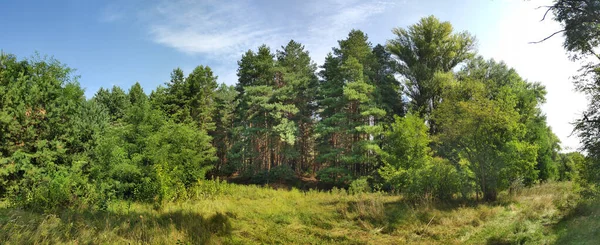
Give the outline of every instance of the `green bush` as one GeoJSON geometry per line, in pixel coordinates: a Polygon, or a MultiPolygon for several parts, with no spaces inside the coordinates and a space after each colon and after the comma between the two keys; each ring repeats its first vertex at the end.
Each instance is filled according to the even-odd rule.
{"type": "Polygon", "coordinates": [[[366,177],[362,177],[360,178],[355,180],[351,182],[348,192],[352,194],[368,193],[372,191],[368,181],[366,177]]]}
{"type": "Polygon", "coordinates": [[[291,183],[297,179],[295,171],[288,165],[282,165],[272,168],[269,172],[269,178],[270,182],[291,183]]]}
{"type": "Polygon", "coordinates": [[[455,166],[452,165],[452,163],[445,159],[439,158],[433,158],[432,164],[428,169],[428,173],[427,177],[424,176],[422,177],[424,182],[428,182],[431,187],[431,192],[434,197],[438,199],[444,200],[448,200],[452,198],[454,194],[459,193],[461,186],[461,177],[458,172],[455,166]]]}
{"type": "Polygon", "coordinates": [[[329,188],[334,187],[347,187],[353,178],[352,173],[348,170],[344,168],[340,167],[329,167],[321,170],[317,173],[317,178],[320,182],[322,184],[329,188]]]}
{"type": "Polygon", "coordinates": [[[58,167],[54,170],[50,172],[38,172],[40,175],[25,175],[21,182],[21,185],[13,189],[9,197],[12,202],[17,205],[31,210],[44,211],[55,211],[59,209],[70,208],[93,207],[98,201],[100,196],[97,193],[93,185],[89,183],[87,177],[77,170],[77,164],[70,168],[62,167],[58,167]]]}

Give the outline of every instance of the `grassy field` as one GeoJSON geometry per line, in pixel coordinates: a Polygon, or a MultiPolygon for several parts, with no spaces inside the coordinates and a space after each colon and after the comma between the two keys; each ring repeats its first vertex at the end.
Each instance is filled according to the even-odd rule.
{"type": "Polygon", "coordinates": [[[106,211],[87,211],[65,210],[47,214],[34,213],[9,207],[5,202],[0,208],[0,243],[5,244],[407,244],[597,244],[600,240],[600,205],[594,202],[578,203],[578,197],[573,194],[570,183],[551,183],[528,188],[513,196],[504,193],[500,200],[494,204],[474,203],[435,205],[414,205],[404,202],[400,197],[375,193],[350,195],[343,191],[319,192],[315,191],[277,190],[262,187],[227,184],[216,184],[212,183],[196,190],[192,201],[165,204],[161,207],[148,204],[121,202],[112,202],[106,211]]]}

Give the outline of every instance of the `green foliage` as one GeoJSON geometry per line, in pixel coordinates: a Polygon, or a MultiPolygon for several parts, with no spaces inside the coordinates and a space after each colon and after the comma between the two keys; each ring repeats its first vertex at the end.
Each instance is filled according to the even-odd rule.
{"type": "Polygon", "coordinates": [[[448,22],[441,22],[433,16],[429,16],[421,19],[418,23],[410,26],[406,29],[402,28],[394,28],[393,33],[398,37],[388,41],[387,49],[401,62],[398,71],[406,80],[407,95],[411,100],[411,105],[413,110],[419,113],[420,116],[429,120],[429,116],[440,102],[443,86],[434,80],[434,75],[437,71],[444,73],[449,72],[459,64],[473,56],[475,44],[475,38],[466,32],[458,33],[453,33],[453,26],[448,22]]]}
{"type": "Polygon", "coordinates": [[[395,121],[385,133],[385,140],[380,152],[381,158],[384,165],[379,169],[379,173],[383,178],[396,189],[402,190],[411,185],[409,176],[415,175],[417,170],[426,168],[431,162],[432,158],[432,153],[429,147],[430,141],[429,137],[427,133],[428,129],[423,120],[417,116],[409,113],[405,118],[396,117],[395,121]]]}
{"type": "Polygon", "coordinates": [[[330,187],[336,186],[337,187],[344,187],[348,186],[354,178],[353,177],[352,173],[345,168],[337,167],[330,167],[320,170],[317,174],[317,178],[319,182],[330,187]]]}
{"type": "Polygon", "coordinates": [[[296,174],[294,170],[288,165],[282,165],[274,167],[270,170],[269,175],[269,180],[272,182],[293,183],[296,179],[296,174]]]}
{"type": "Polygon", "coordinates": [[[101,88],[96,93],[93,99],[95,103],[103,106],[108,112],[112,121],[116,121],[122,118],[124,115],[131,102],[126,93],[119,87],[115,85],[110,91],[107,89],[101,88]]]}
{"type": "Polygon", "coordinates": [[[447,200],[453,197],[453,195],[459,192],[460,182],[460,177],[456,169],[449,161],[439,158],[432,157],[432,151],[429,146],[431,142],[428,133],[428,129],[423,120],[416,115],[408,113],[404,118],[396,117],[396,120],[385,133],[385,138],[384,143],[379,153],[384,164],[379,170],[379,175],[395,190],[399,191],[405,195],[410,199],[417,199],[426,200],[432,198],[447,200]]]}
{"type": "Polygon", "coordinates": [[[213,118],[216,107],[215,100],[215,91],[218,87],[217,78],[213,73],[210,67],[199,65],[186,77],[184,77],[183,71],[178,68],[173,70],[171,74],[171,79],[166,88],[161,88],[154,91],[151,97],[155,101],[154,106],[179,123],[193,123],[200,129],[209,132],[215,129],[215,123],[213,118]]]}
{"type": "Polygon", "coordinates": [[[1,53],[0,58],[0,176],[0,196],[9,198],[19,205],[39,210],[65,206],[79,205],[86,195],[92,193],[84,171],[90,166],[85,152],[94,147],[98,132],[106,128],[106,114],[96,104],[85,101],[82,90],[77,82],[77,77],[72,75],[72,70],[54,59],[39,56],[19,61],[14,56],[1,53]]]}
{"type": "Polygon", "coordinates": [[[212,168],[213,164],[216,160],[214,147],[210,144],[211,138],[205,132],[194,127],[182,124],[167,123],[155,134],[148,138],[148,147],[144,150],[148,152],[149,160],[153,165],[160,190],[160,198],[164,200],[169,200],[173,198],[180,198],[182,192],[200,179],[204,179],[206,172],[212,168]]]}
{"type": "Polygon", "coordinates": [[[382,119],[387,112],[377,104],[377,95],[371,77],[375,76],[372,68],[377,61],[367,35],[357,30],[352,30],[348,35],[347,39],[338,41],[340,48],[334,48],[335,57],[331,55],[326,58],[321,75],[324,80],[320,85],[319,106],[321,120],[315,130],[319,134],[318,151],[319,155],[317,160],[334,169],[341,167],[348,169],[355,176],[367,176],[374,173],[378,164],[375,152],[379,149],[378,140],[383,130],[382,119]]]}
{"type": "Polygon", "coordinates": [[[12,189],[13,192],[10,196],[12,201],[19,206],[38,211],[55,211],[61,208],[85,208],[95,204],[99,197],[96,194],[94,186],[88,182],[87,177],[81,171],[81,164],[77,164],[69,168],[59,167],[55,170],[46,172],[32,183],[22,182],[18,189],[12,189]]]}
{"type": "Polygon", "coordinates": [[[229,154],[234,144],[235,134],[234,130],[235,124],[235,110],[238,104],[236,98],[238,94],[234,86],[228,86],[222,83],[215,92],[215,100],[216,108],[214,117],[215,121],[215,129],[212,134],[213,138],[213,144],[218,152],[216,154],[218,159],[215,167],[215,171],[221,174],[230,174],[233,172],[227,169],[230,167],[229,154]]]}
{"type": "Polygon", "coordinates": [[[356,179],[351,182],[348,191],[349,193],[354,194],[368,193],[372,191],[372,190],[369,183],[367,178],[366,177],[363,177],[356,179]]]}
{"type": "Polygon", "coordinates": [[[600,14],[600,4],[594,1],[584,0],[556,0],[552,6],[548,6],[554,13],[554,19],[562,24],[563,29],[556,33],[564,32],[565,39],[563,45],[565,49],[573,54],[575,59],[583,58],[589,55],[597,56],[594,50],[600,43],[599,35],[600,33],[598,14],[600,14]]]}
{"type": "Polygon", "coordinates": [[[269,170],[261,170],[249,169],[242,173],[241,179],[247,179],[249,183],[254,184],[280,184],[295,185],[298,179],[295,171],[288,165],[282,165],[273,167],[269,170]]]}
{"type": "Polygon", "coordinates": [[[559,164],[558,166],[559,180],[564,181],[577,180],[575,179],[582,180],[579,177],[579,171],[587,172],[586,158],[581,153],[577,152],[571,152],[567,153],[559,153],[559,164]]]}
{"type": "Polygon", "coordinates": [[[454,153],[460,159],[464,159],[468,161],[467,167],[474,173],[476,182],[487,200],[495,200],[498,192],[508,187],[509,183],[520,178],[535,178],[536,173],[534,168],[537,157],[537,145],[525,141],[525,126],[520,119],[521,117],[518,101],[512,86],[502,86],[491,100],[487,95],[488,91],[484,82],[470,78],[465,78],[459,83],[451,83],[447,86],[444,100],[435,112],[435,118],[440,126],[440,133],[439,137],[442,147],[454,149],[454,153]]]}

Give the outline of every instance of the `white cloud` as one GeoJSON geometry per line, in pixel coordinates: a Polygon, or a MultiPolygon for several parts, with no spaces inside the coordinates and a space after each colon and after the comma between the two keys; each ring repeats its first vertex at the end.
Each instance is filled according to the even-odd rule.
{"type": "MultiPolygon", "coordinates": [[[[296,39],[313,48],[321,47],[324,41],[335,42],[357,24],[367,21],[371,17],[383,11],[393,3],[382,1],[341,1],[337,0],[297,2],[275,5],[245,1],[197,1],[182,0],[178,1],[165,1],[147,10],[142,10],[143,21],[147,23],[149,34],[154,42],[170,47],[187,54],[194,55],[198,54],[209,55],[216,59],[232,59],[237,60],[245,50],[254,49],[262,44],[266,44],[275,49],[286,43],[291,39],[296,39]],[[298,25],[292,25],[294,19],[303,21],[298,25]],[[292,20],[289,15],[279,13],[286,13],[295,14],[292,20]]],[[[322,60],[327,52],[319,52],[319,57],[312,57],[318,61],[322,60]]]]}
{"type": "Polygon", "coordinates": [[[398,4],[388,1],[351,1],[332,0],[328,1],[318,1],[312,2],[305,7],[314,11],[308,13],[310,23],[307,30],[308,37],[303,40],[309,50],[311,51],[312,57],[317,63],[321,63],[324,59],[327,53],[330,52],[332,47],[337,46],[337,40],[343,39],[351,29],[359,27],[378,15],[387,11],[392,11],[398,4]]]}
{"type": "Polygon", "coordinates": [[[167,1],[162,0],[157,4],[142,10],[138,13],[139,20],[147,29],[150,39],[154,42],[177,50],[190,56],[200,56],[221,75],[219,80],[230,84],[238,79],[235,77],[236,63],[244,52],[264,44],[268,45],[274,51],[293,39],[304,44],[315,62],[321,63],[331,48],[336,45],[336,41],[343,38],[351,29],[395,5],[390,2],[377,0],[367,1],[314,0],[293,2],[272,3],[270,2],[262,3],[254,1],[195,1],[189,0],[167,1]]]}
{"type": "Polygon", "coordinates": [[[199,53],[218,54],[238,52],[251,43],[254,45],[260,42],[263,36],[273,35],[274,30],[262,30],[253,28],[250,26],[242,26],[232,29],[219,32],[205,32],[189,27],[178,29],[174,29],[167,26],[159,25],[152,27],[151,34],[155,36],[155,42],[175,48],[183,52],[192,54],[199,53]]]}
{"type": "Polygon", "coordinates": [[[176,49],[187,54],[206,54],[221,58],[232,58],[238,55],[251,46],[257,46],[272,39],[277,38],[277,29],[264,24],[260,18],[255,18],[255,8],[247,2],[223,1],[183,1],[165,1],[147,11],[143,16],[148,25],[148,29],[152,39],[156,42],[176,49]]]}

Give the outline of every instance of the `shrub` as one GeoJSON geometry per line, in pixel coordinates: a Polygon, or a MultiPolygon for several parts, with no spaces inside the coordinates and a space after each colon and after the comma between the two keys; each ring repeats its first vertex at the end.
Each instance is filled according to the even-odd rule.
{"type": "Polygon", "coordinates": [[[296,175],[294,170],[288,165],[282,165],[272,168],[269,172],[269,180],[272,182],[281,182],[290,183],[296,180],[296,175]]]}
{"type": "Polygon", "coordinates": [[[9,197],[14,204],[31,210],[44,211],[54,211],[58,209],[80,207],[93,205],[99,200],[99,196],[92,185],[88,183],[88,178],[81,173],[81,171],[77,171],[78,164],[70,168],[60,167],[48,172],[38,172],[40,175],[33,173],[30,175],[25,175],[19,186],[13,189],[9,197]]]}
{"type": "Polygon", "coordinates": [[[429,182],[431,186],[431,192],[433,196],[441,200],[448,200],[452,198],[454,194],[460,192],[461,182],[461,177],[458,172],[455,166],[454,166],[448,160],[440,158],[434,158],[431,165],[428,169],[428,173],[429,179],[426,179],[426,177],[422,177],[424,182],[429,182]]]}
{"type": "Polygon", "coordinates": [[[329,167],[321,170],[317,173],[317,178],[321,183],[330,187],[347,187],[350,182],[353,178],[351,172],[345,168],[339,167],[329,167]]]}
{"type": "Polygon", "coordinates": [[[362,177],[360,178],[355,180],[351,182],[349,189],[349,193],[354,194],[366,193],[371,192],[371,188],[366,177],[362,177]]]}

